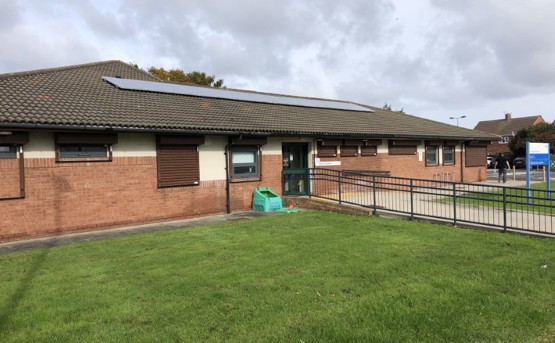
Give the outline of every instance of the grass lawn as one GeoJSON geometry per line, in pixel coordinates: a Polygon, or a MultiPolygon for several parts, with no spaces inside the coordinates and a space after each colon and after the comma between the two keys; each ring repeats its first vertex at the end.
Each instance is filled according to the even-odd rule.
{"type": "MultiPolygon", "coordinates": [[[[526,211],[538,213],[555,214],[555,194],[552,195],[553,199],[546,199],[547,195],[546,190],[546,183],[535,183],[531,185],[530,204],[528,204],[527,191],[526,186],[518,187],[506,187],[505,192],[506,207],[510,210],[526,211]]],[[[496,208],[503,208],[503,188],[496,188],[492,192],[482,191],[478,193],[472,191],[464,192],[457,196],[457,203],[462,204],[467,204],[477,206],[484,206],[496,208]]],[[[443,198],[437,201],[445,203],[453,203],[453,196],[443,198]]],[[[555,189],[553,185],[550,189],[555,189]]]]}
{"type": "Polygon", "coordinates": [[[349,342],[555,342],[555,240],[523,237],[515,235],[467,230],[419,222],[352,216],[321,212],[304,212],[211,226],[130,236],[0,256],[0,342],[349,342]]]}

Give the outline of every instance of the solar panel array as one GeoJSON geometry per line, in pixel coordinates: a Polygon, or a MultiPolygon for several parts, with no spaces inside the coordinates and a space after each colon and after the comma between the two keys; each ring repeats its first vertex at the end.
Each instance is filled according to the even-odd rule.
{"type": "Polygon", "coordinates": [[[102,79],[121,89],[184,95],[213,98],[244,101],[262,103],[309,107],[368,112],[373,112],[371,109],[358,105],[350,103],[337,101],[312,99],[256,93],[233,91],[215,88],[199,87],[159,82],[146,81],[103,76],[102,79]]]}

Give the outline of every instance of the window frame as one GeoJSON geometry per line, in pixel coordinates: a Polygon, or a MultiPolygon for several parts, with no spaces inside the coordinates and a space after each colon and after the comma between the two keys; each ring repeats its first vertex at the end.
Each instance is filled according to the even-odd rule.
{"type": "Polygon", "coordinates": [[[456,163],[456,147],[453,145],[444,145],[442,148],[442,161],[443,165],[455,165],[456,163]],[[446,149],[447,148],[449,148],[453,150],[451,152],[452,158],[449,162],[446,158],[446,153],[445,155],[446,149]]]}
{"type": "Polygon", "coordinates": [[[229,162],[230,170],[230,177],[231,181],[240,181],[261,180],[261,150],[259,145],[231,145],[230,150],[229,162]],[[254,158],[254,162],[244,163],[234,163],[234,154],[238,153],[252,153],[252,157],[254,158]],[[255,171],[247,173],[237,173],[235,169],[239,167],[240,168],[248,167],[250,166],[254,167],[255,171]]]}
{"type": "Polygon", "coordinates": [[[507,144],[509,143],[511,138],[513,137],[511,136],[501,136],[500,141],[499,139],[498,144],[507,144]]]}
{"type": "Polygon", "coordinates": [[[0,159],[17,159],[17,154],[18,152],[17,145],[11,144],[1,144],[0,142],[0,159]],[[8,150],[6,151],[2,151],[3,149],[1,148],[8,148],[8,150]]]}
{"type": "Polygon", "coordinates": [[[426,145],[425,148],[425,165],[428,166],[438,166],[439,164],[439,150],[437,145],[426,145]],[[429,151],[430,151],[433,150],[433,154],[435,161],[430,161],[429,158],[429,151]]]}
{"type": "Polygon", "coordinates": [[[55,162],[60,163],[91,162],[110,162],[113,160],[112,147],[113,144],[117,144],[118,140],[117,133],[56,133],[55,138],[55,162]],[[90,152],[66,151],[65,149],[69,147],[86,150],[92,147],[102,147],[102,154],[90,152]]]}
{"type": "Polygon", "coordinates": [[[105,144],[59,144],[58,147],[59,153],[59,157],[61,160],[68,159],[105,159],[110,157],[110,149],[109,145],[105,144]],[[101,148],[97,150],[86,151],[93,148],[101,148]],[[76,148],[77,151],[65,149],[76,148]]]}

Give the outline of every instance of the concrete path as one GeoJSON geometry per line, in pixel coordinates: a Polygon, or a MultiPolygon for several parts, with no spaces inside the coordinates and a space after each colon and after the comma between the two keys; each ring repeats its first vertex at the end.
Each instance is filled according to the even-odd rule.
{"type": "MultiPolygon", "coordinates": [[[[509,209],[505,218],[502,208],[493,207],[485,203],[480,206],[473,204],[458,203],[455,208],[449,196],[453,193],[450,188],[419,191],[417,188],[411,198],[411,193],[400,191],[380,191],[376,192],[375,200],[378,213],[385,212],[402,213],[407,216],[413,213],[415,217],[434,219],[452,223],[456,221],[460,223],[473,224],[477,226],[497,228],[503,228],[505,223],[508,229],[531,231],[541,234],[555,234],[555,217],[547,213],[538,212],[538,210],[528,211],[524,209],[509,209]]],[[[342,201],[369,207],[374,207],[374,196],[371,192],[348,192],[342,194],[342,201]]],[[[467,189],[458,191],[458,197],[468,192],[473,193],[472,185],[467,189]]],[[[489,184],[498,186],[517,187],[514,183],[499,184],[495,182],[489,184]]],[[[333,194],[326,197],[337,199],[337,195],[333,194]]],[[[484,191],[482,188],[475,191],[484,191]]]]}
{"type": "Polygon", "coordinates": [[[191,219],[157,223],[102,230],[78,233],[66,234],[58,236],[46,237],[0,244],[0,255],[3,255],[18,251],[22,251],[40,248],[60,246],[78,242],[82,242],[91,241],[134,234],[144,233],[194,227],[212,224],[244,220],[271,215],[276,213],[247,211],[248,212],[240,212],[229,214],[215,215],[191,219]]]}

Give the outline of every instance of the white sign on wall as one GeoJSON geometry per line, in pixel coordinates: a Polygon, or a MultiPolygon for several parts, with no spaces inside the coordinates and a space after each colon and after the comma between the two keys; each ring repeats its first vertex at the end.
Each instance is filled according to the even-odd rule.
{"type": "Polygon", "coordinates": [[[320,158],[315,158],[315,164],[317,167],[320,166],[339,166],[341,165],[341,161],[321,161],[320,158]]]}

